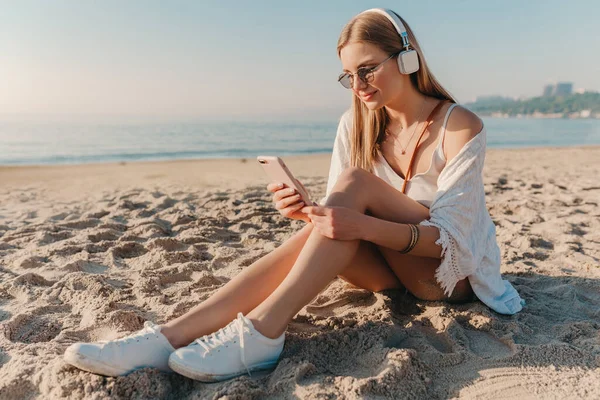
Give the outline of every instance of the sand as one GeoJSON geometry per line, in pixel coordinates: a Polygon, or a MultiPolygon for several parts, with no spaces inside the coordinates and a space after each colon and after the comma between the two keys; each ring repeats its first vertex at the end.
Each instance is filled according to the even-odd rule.
{"type": "MultiPolygon", "coordinates": [[[[372,294],[336,279],[294,318],[288,329],[285,348],[279,366],[272,372],[209,385],[147,368],[119,378],[102,377],[70,367],[61,358],[66,347],[74,342],[115,338],[141,328],[145,319],[161,323],[180,315],[208,297],[233,276],[292,236],[305,223],[286,220],[274,210],[261,168],[252,160],[218,160],[70,166],[0,168],[0,399],[48,398],[94,399],[307,398],[427,398],[495,399],[504,398],[600,398],[600,147],[553,149],[489,150],[484,177],[488,206],[495,222],[503,258],[502,271],[528,303],[524,311],[514,316],[498,315],[479,302],[458,305],[421,301],[399,289],[372,294]]],[[[286,157],[289,165],[317,199],[324,195],[329,156],[286,157]]]]}

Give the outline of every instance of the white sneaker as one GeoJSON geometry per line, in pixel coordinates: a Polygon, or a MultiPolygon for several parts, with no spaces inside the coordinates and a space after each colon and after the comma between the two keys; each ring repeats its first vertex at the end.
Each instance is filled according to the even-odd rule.
{"type": "Polygon", "coordinates": [[[75,343],[68,347],[64,354],[64,360],[68,363],[86,371],[107,376],[115,376],[124,375],[138,369],[149,367],[156,368],[165,372],[172,372],[168,365],[169,355],[175,350],[168,340],[160,331],[160,326],[146,320],[142,330],[119,339],[92,343],[75,343]]]}
{"type": "Polygon", "coordinates": [[[169,358],[169,366],[176,372],[189,378],[205,382],[213,382],[226,380],[253,371],[271,369],[275,367],[284,346],[285,333],[275,339],[267,338],[255,329],[251,321],[238,312],[238,317],[225,327],[216,332],[197,339],[188,346],[177,349],[169,358]]]}

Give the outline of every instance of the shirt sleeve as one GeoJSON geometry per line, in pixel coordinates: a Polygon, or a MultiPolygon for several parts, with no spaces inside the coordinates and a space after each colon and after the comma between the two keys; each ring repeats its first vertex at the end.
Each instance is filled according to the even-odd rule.
{"type": "Polygon", "coordinates": [[[338,127],[336,137],[334,143],[329,172],[327,185],[326,194],[318,203],[324,205],[340,175],[344,170],[350,166],[350,151],[349,134],[352,118],[349,109],[341,118],[338,127]]]}

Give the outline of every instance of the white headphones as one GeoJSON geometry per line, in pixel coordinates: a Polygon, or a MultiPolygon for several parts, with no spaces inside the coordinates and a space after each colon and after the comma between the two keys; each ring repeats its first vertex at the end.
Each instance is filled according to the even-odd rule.
{"type": "Polygon", "coordinates": [[[399,69],[402,74],[411,74],[419,70],[419,63],[417,51],[410,48],[408,34],[401,20],[397,17],[395,13],[388,9],[374,8],[375,9],[370,9],[363,12],[361,14],[369,12],[375,12],[384,16],[392,23],[402,40],[404,48],[399,54],[397,60],[399,69]]]}

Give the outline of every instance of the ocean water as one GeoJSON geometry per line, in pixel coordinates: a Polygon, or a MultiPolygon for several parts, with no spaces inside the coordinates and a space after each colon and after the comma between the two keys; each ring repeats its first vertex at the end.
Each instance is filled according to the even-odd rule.
{"type": "MultiPolygon", "coordinates": [[[[167,123],[160,124],[140,123],[119,124],[115,123],[46,123],[0,122],[0,165],[26,165],[82,163],[211,158],[253,158],[259,155],[290,155],[331,153],[338,121],[327,122],[285,123],[278,122],[260,123],[255,122],[167,123]]],[[[532,119],[509,119],[483,118],[488,134],[488,148],[555,147],[581,145],[600,145],[600,120],[532,119]]]]}

